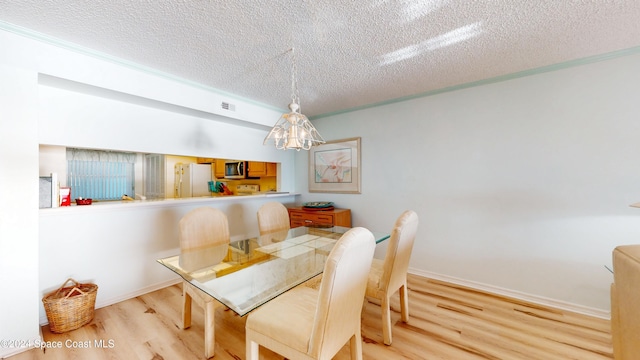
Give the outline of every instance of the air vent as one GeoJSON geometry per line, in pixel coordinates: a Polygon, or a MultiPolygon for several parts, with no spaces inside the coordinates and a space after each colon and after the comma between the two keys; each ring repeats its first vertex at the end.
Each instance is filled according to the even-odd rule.
{"type": "Polygon", "coordinates": [[[222,102],[221,105],[222,109],[231,111],[235,111],[235,106],[236,105],[225,102],[222,102]]]}

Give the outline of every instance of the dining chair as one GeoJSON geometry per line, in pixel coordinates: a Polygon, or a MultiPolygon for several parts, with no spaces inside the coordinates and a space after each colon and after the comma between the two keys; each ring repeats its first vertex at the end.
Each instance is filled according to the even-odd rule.
{"type": "Polygon", "coordinates": [[[259,360],[259,349],[261,345],[289,359],[331,359],[348,341],[350,345],[351,359],[362,359],[361,315],[367,279],[371,264],[375,247],[375,241],[371,232],[364,228],[358,227],[349,230],[339,239],[330,253],[324,267],[323,279],[319,289],[301,286],[294,288],[250,313],[246,321],[246,360],[259,360]]]}
{"type": "Polygon", "coordinates": [[[257,213],[260,236],[269,233],[282,231],[290,229],[290,222],[288,210],[282,203],[276,202],[267,202],[259,208],[257,213]]]}
{"type": "Polygon", "coordinates": [[[373,259],[366,290],[366,297],[379,300],[381,304],[383,341],[387,346],[392,344],[390,297],[399,291],[400,297],[401,320],[406,323],[409,318],[407,276],[409,262],[418,226],[418,216],[414,211],[408,210],[401,214],[396,221],[389,240],[384,260],[373,259]]]}
{"type": "MultiPolygon", "coordinates": [[[[199,207],[185,214],[179,222],[179,240],[182,257],[191,251],[195,251],[217,245],[229,244],[230,240],[228,221],[227,216],[218,209],[207,207],[199,207]]],[[[204,330],[205,358],[214,357],[215,340],[214,325],[214,311],[218,302],[214,299],[184,279],[183,284],[183,330],[191,326],[192,299],[204,310],[204,330]]],[[[211,264],[222,262],[226,252],[218,252],[217,258],[206,259],[211,264]]]]}

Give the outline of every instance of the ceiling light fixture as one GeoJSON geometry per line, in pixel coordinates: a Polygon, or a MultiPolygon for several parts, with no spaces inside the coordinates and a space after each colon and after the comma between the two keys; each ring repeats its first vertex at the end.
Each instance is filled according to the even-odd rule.
{"type": "Polygon", "coordinates": [[[273,140],[276,148],[281,150],[294,149],[299,151],[301,149],[308,150],[313,146],[326,143],[305,115],[300,113],[299,97],[296,80],[296,65],[294,49],[292,48],[287,51],[291,53],[291,102],[289,105],[290,112],[282,115],[265,138],[263,144],[266,145],[269,141],[273,140]]]}

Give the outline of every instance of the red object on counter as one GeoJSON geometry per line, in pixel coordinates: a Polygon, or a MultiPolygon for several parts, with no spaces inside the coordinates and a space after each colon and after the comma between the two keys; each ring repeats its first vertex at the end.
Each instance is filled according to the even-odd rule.
{"type": "Polygon", "coordinates": [[[69,187],[60,187],[60,192],[59,190],[60,196],[60,206],[70,206],[71,204],[71,188],[69,187]]]}
{"type": "Polygon", "coordinates": [[[223,194],[226,195],[233,195],[233,192],[224,184],[222,184],[223,194]]]}

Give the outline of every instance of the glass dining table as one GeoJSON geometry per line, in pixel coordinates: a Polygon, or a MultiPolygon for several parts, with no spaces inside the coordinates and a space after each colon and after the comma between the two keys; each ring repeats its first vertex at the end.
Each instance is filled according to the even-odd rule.
{"type": "MultiPolygon", "coordinates": [[[[337,240],[351,228],[337,227],[299,227],[288,230],[231,242],[223,245],[205,247],[156,260],[161,264],[174,272],[239,315],[243,316],[281,294],[321,274],[326,260],[337,240]]],[[[389,234],[372,232],[377,244],[389,238],[389,234]]]]}

